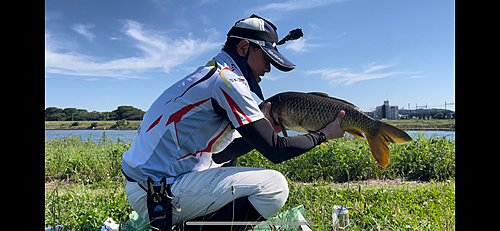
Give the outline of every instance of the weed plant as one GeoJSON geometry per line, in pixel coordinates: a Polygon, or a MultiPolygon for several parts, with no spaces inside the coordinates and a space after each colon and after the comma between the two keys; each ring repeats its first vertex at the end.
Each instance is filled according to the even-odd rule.
{"type": "Polygon", "coordinates": [[[82,140],[80,136],[72,136],[62,139],[55,139],[45,142],[45,182],[56,180],[63,180],[88,184],[94,183],[109,179],[116,180],[121,176],[121,162],[122,154],[130,148],[131,143],[126,143],[122,140],[118,139],[118,143],[114,143],[104,132],[100,140],[97,144],[92,142],[90,138],[82,140]]]}
{"type": "Polygon", "coordinates": [[[300,182],[289,181],[289,198],[281,211],[285,211],[299,205],[304,205],[307,220],[315,224],[309,227],[313,230],[332,230],[332,206],[337,205],[342,205],[349,208],[350,230],[455,230],[455,183],[453,179],[441,182],[433,181],[429,184],[419,185],[411,185],[407,183],[393,186],[373,185],[367,186],[360,184],[346,186],[332,185],[327,182],[319,181],[309,185],[305,185],[300,182]]]}
{"type": "MultiPolygon", "coordinates": [[[[370,153],[368,143],[364,140],[346,136],[341,139],[333,140],[324,145],[319,145],[307,153],[278,164],[273,164],[255,150],[239,158],[238,166],[259,167],[278,170],[285,175],[289,182],[289,197],[281,212],[302,204],[305,206],[306,220],[314,222],[312,230],[331,230],[331,208],[335,205],[345,205],[352,208],[350,212],[352,230],[447,230],[455,228],[455,142],[444,138],[416,136],[412,142],[398,145],[390,144],[391,156],[389,165],[385,168],[378,166],[370,153]],[[340,182],[370,179],[388,179],[431,180],[430,184],[416,186],[410,185],[388,186],[353,186],[349,187],[333,185],[329,182],[340,182]]],[[[121,158],[123,153],[130,148],[131,143],[126,143],[120,139],[115,143],[104,134],[99,143],[94,143],[87,139],[75,136],[45,142],[45,182],[57,182],[55,188],[45,188],[45,228],[62,224],[73,230],[95,230],[110,216],[116,223],[128,220],[128,215],[132,210],[124,191],[125,183],[121,176],[121,158]]]]}
{"type": "Polygon", "coordinates": [[[74,228],[71,230],[94,230],[94,227],[100,227],[107,218],[111,218],[116,221],[126,221],[132,210],[125,193],[124,187],[124,183],[117,181],[107,180],[88,185],[79,184],[71,185],[68,189],[64,189],[57,187],[51,190],[45,190],[45,226],[54,227],[63,223],[66,227],[74,228]]]}
{"type": "Polygon", "coordinates": [[[428,139],[418,134],[412,141],[404,144],[389,144],[391,154],[389,166],[382,168],[377,164],[370,151],[368,143],[365,139],[360,139],[347,136],[341,139],[331,140],[325,145],[319,145],[308,152],[304,154],[278,164],[274,164],[268,160],[255,150],[239,158],[238,166],[249,166],[273,169],[281,172],[289,179],[294,181],[309,182],[320,180],[338,182],[347,182],[348,176],[352,180],[379,179],[387,179],[428,180],[432,179],[439,180],[445,180],[455,177],[455,142],[442,137],[432,137],[428,139]]]}

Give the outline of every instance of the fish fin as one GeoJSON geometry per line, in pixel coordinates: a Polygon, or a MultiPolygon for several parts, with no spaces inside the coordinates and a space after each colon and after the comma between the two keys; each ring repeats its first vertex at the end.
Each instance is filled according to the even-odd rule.
{"type": "Polygon", "coordinates": [[[378,133],[372,136],[367,136],[367,138],[370,148],[372,154],[375,159],[380,166],[384,168],[388,165],[390,153],[387,144],[387,142],[380,133],[378,133]]]}
{"type": "Polygon", "coordinates": [[[332,97],[325,93],[317,92],[309,92],[308,94],[316,95],[324,97],[327,97],[335,101],[349,105],[354,108],[358,110],[362,110],[360,108],[355,105],[349,102],[342,99],[337,99],[339,98],[332,97]]]}
{"type": "Polygon", "coordinates": [[[389,142],[400,144],[412,141],[412,139],[407,133],[400,129],[396,127],[383,122],[378,121],[380,124],[379,129],[379,133],[382,133],[383,137],[389,142]]]}
{"type": "Polygon", "coordinates": [[[283,124],[282,121],[281,117],[278,117],[278,121],[279,119],[278,123],[280,126],[282,133],[284,136],[284,137],[288,137],[286,130],[286,129],[283,124]]]}
{"type": "Polygon", "coordinates": [[[399,143],[403,143],[411,141],[412,139],[407,133],[393,126],[379,121],[380,126],[377,132],[371,136],[367,136],[367,138],[372,154],[376,160],[379,165],[384,168],[389,164],[390,154],[388,146],[388,142],[399,143]]]}
{"type": "Polygon", "coordinates": [[[284,136],[284,137],[288,137],[286,130],[282,124],[280,124],[281,129],[282,133],[284,136]]]}
{"type": "Polygon", "coordinates": [[[330,97],[327,93],[317,92],[310,92],[307,94],[312,94],[322,96],[330,97]]]}
{"type": "Polygon", "coordinates": [[[358,131],[352,130],[346,130],[346,132],[358,138],[364,139],[364,137],[362,133],[358,131]]]}

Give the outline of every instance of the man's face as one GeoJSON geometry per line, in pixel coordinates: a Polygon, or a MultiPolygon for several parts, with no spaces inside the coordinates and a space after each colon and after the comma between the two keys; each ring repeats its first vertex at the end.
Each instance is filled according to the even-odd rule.
{"type": "Polygon", "coordinates": [[[250,46],[249,49],[249,53],[250,51],[247,61],[247,63],[251,70],[258,84],[261,80],[260,76],[263,76],[271,70],[270,63],[270,59],[267,55],[260,47],[256,47],[250,46]]]}

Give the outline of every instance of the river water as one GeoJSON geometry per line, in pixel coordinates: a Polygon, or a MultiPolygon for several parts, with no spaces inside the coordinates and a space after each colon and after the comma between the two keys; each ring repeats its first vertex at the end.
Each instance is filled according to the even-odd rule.
{"type": "Polygon", "coordinates": [[[120,139],[126,142],[132,142],[135,137],[137,130],[45,130],[45,142],[54,139],[60,139],[71,136],[71,135],[76,136],[80,136],[83,142],[88,139],[96,143],[99,142],[105,132],[107,138],[111,138],[115,143],[120,139]]]}
{"type": "MultiPolygon", "coordinates": [[[[45,142],[54,139],[61,139],[72,135],[81,137],[82,141],[89,139],[95,143],[99,142],[104,132],[105,132],[106,136],[116,142],[120,139],[126,142],[132,142],[136,134],[136,130],[73,130],[45,130],[45,142]]],[[[455,140],[455,131],[407,131],[408,134],[413,137],[422,136],[422,135],[428,138],[434,136],[444,137],[450,140],[455,140]]],[[[301,134],[293,131],[288,131],[289,136],[293,136],[299,134],[301,134]]],[[[347,137],[351,135],[346,133],[347,137]]]]}

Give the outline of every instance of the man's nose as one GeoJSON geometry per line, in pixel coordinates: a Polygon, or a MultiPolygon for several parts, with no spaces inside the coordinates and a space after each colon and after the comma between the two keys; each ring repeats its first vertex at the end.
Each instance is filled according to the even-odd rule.
{"type": "Polygon", "coordinates": [[[269,73],[271,70],[270,62],[266,62],[265,71],[267,73],[269,73]]]}

